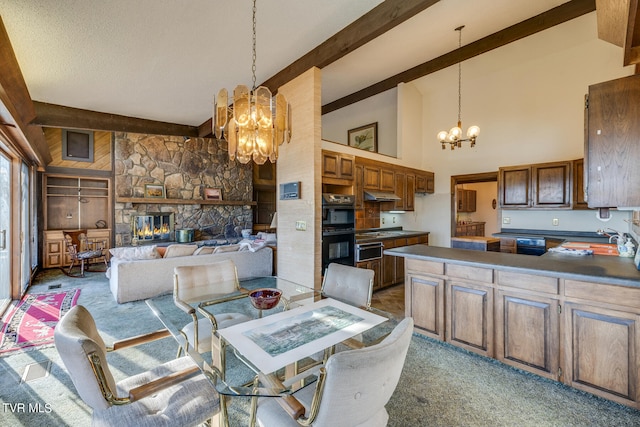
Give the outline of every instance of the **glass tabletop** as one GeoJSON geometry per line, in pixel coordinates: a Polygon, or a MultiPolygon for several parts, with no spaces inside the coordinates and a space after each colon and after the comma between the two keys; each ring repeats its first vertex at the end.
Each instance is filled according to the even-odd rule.
{"type": "MultiPolygon", "coordinates": [[[[346,307],[340,302],[330,303],[323,299],[320,291],[277,277],[260,277],[240,280],[240,289],[230,294],[213,294],[186,301],[191,306],[215,315],[228,312],[240,313],[252,319],[260,319],[259,323],[243,322],[239,335],[247,334],[241,329],[245,327],[253,329],[271,324],[280,324],[279,317],[290,318],[297,312],[310,312],[314,314],[328,305],[332,307],[336,306],[349,317],[357,316],[358,320],[376,318],[377,320],[358,330],[357,340],[350,338],[346,340],[357,346],[371,345],[383,339],[399,321],[389,314],[376,309],[364,310],[351,306],[346,307]],[[251,291],[262,288],[276,288],[282,291],[282,297],[277,306],[268,310],[259,310],[252,306],[248,296],[251,291]]],[[[297,364],[313,366],[316,361],[309,358],[312,354],[309,346],[306,353],[299,353],[296,362],[296,369],[287,371],[279,368],[277,375],[286,379],[282,387],[274,388],[265,388],[255,387],[252,383],[261,370],[256,366],[256,350],[228,344],[227,331],[234,327],[217,330],[220,337],[226,361],[222,366],[223,373],[210,361],[211,354],[201,354],[186,345],[186,340],[181,330],[193,319],[164,296],[147,300],[148,306],[171,333],[182,348],[190,348],[187,352],[222,395],[263,396],[286,396],[315,381],[317,372],[314,368],[297,375],[297,364]]],[[[319,349],[328,348],[334,344],[320,345],[319,349]]]]}

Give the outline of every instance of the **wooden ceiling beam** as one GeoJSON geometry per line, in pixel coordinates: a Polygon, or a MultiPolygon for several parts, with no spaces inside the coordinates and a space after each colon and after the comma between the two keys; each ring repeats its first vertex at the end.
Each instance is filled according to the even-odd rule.
{"type": "Polygon", "coordinates": [[[437,71],[521,39],[589,13],[595,11],[595,0],[573,0],[502,30],[429,61],[381,81],[361,90],[322,106],[322,114],[326,114],[394,88],[399,84],[409,82],[437,71]]]}
{"type": "Polygon", "coordinates": [[[26,158],[24,159],[42,168],[52,160],[47,143],[41,128],[30,124],[31,119],[35,116],[35,110],[5,27],[0,16],[0,71],[0,101],[1,105],[0,112],[0,124],[3,128],[3,135],[8,139],[10,144],[26,158]]]}
{"type": "MultiPolygon", "coordinates": [[[[313,67],[322,68],[334,62],[407,20],[438,2],[440,0],[386,0],[306,54],[261,84],[269,88],[273,94],[277,92],[278,88],[313,67]]],[[[210,118],[199,126],[199,135],[203,137],[212,136],[212,119],[210,118]]]]}
{"type": "Polygon", "coordinates": [[[149,134],[198,137],[198,127],[150,120],[75,108],[55,104],[33,101],[35,109],[35,117],[31,123],[44,127],[55,127],[77,129],[84,129],[123,132],[131,132],[149,134]]]}

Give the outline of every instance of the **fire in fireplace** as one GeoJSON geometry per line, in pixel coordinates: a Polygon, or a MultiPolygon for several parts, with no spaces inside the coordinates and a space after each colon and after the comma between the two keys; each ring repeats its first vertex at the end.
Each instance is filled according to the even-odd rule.
{"type": "Polygon", "coordinates": [[[132,218],[132,228],[133,238],[139,242],[154,241],[171,240],[174,230],[174,213],[146,213],[141,215],[137,215],[132,218]]]}

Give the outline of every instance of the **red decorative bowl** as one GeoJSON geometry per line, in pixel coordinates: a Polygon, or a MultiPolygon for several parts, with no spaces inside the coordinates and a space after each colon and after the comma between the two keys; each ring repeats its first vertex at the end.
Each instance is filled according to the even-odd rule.
{"type": "Polygon", "coordinates": [[[262,310],[272,309],[278,304],[282,294],[281,290],[270,288],[261,288],[253,291],[249,293],[249,297],[253,306],[257,309],[262,310]]]}

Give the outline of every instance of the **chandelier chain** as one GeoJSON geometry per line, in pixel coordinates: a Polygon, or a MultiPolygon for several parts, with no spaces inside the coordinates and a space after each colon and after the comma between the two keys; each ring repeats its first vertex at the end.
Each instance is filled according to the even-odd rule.
{"type": "MultiPolygon", "coordinates": [[[[458,122],[461,123],[461,61],[459,61],[458,64],[458,122]]],[[[462,44],[461,38],[462,36],[462,30],[463,26],[458,29],[459,35],[459,49],[461,48],[462,44]]]]}
{"type": "Polygon", "coordinates": [[[252,77],[253,85],[252,90],[256,90],[256,56],[257,58],[256,51],[256,13],[257,9],[256,4],[256,0],[253,0],[253,4],[252,15],[253,13],[252,22],[252,31],[253,35],[252,44],[252,77]]]}

